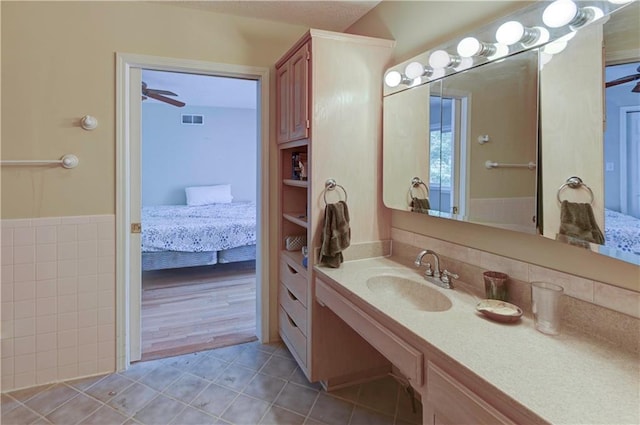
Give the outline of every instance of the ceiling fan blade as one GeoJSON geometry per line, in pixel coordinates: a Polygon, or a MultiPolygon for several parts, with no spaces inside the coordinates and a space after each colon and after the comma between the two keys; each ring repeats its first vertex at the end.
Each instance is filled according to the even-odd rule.
{"type": "Polygon", "coordinates": [[[607,88],[615,86],[633,81],[640,79],[640,74],[634,74],[636,75],[631,75],[619,78],[606,83],[605,86],[607,88]]]}
{"type": "Polygon", "coordinates": [[[143,95],[142,96],[142,101],[146,100],[148,97],[143,95]]]}
{"type": "Polygon", "coordinates": [[[183,102],[173,99],[162,96],[151,92],[147,92],[146,95],[151,98],[179,107],[184,107],[186,104],[183,102]]]}
{"type": "Polygon", "coordinates": [[[149,88],[145,90],[148,92],[151,92],[156,94],[163,95],[178,96],[176,93],[169,91],[166,90],[152,89],[149,88]]]}

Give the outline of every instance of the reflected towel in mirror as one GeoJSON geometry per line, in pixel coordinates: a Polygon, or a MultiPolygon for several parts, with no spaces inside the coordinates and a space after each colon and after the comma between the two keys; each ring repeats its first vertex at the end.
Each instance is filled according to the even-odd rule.
{"type": "Polygon", "coordinates": [[[410,205],[411,207],[411,211],[425,214],[429,214],[430,204],[430,202],[428,198],[422,198],[412,197],[412,200],[410,205]]]}
{"type": "MultiPolygon", "coordinates": [[[[576,203],[564,200],[561,205],[561,211],[559,235],[564,235],[570,238],[577,239],[582,241],[600,244],[604,244],[604,236],[596,221],[591,205],[587,203],[576,203]]],[[[558,240],[562,240],[560,237],[558,240]]]]}

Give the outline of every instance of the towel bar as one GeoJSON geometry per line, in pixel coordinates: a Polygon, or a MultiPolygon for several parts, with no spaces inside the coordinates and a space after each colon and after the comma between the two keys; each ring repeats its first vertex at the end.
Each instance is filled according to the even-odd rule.
{"type": "Polygon", "coordinates": [[[578,189],[582,187],[586,188],[590,195],[590,204],[592,204],[594,200],[594,195],[592,189],[587,185],[583,182],[581,178],[576,176],[571,176],[573,177],[568,178],[564,184],[560,186],[557,192],[557,199],[560,204],[562,202],[560,196],[561,191],[566,187],[573,189],[578,189]]]}
{"type": "Polygon", "coordinates": [[[0,165],[19,166],[26,166],[30,165],[34,166],[39,165],[47,165],[58,164],[67,169],[75,168],[79,163],[78,157],[72,154],[65,154],[61,159],[57,160],[4,160],[0,161],[0,165]]]}
{"type": "Polygon", "coordinates": [[[331,191],[336,189],[336,187],[337,187],[341,188],[345,196],[344,202],[346,202],[348,196],[346,191],[344,187],[336,183],[335,179],[327,179],[325,183],[325,190],[323,194],[324,201],[326,206],[328,204],[326,196],[327,191],[331,191]]]}
{"type": "Polygon", "coordinates": [[[415,177],[413,178],[412,178],[408,192],[409,192],[409,197],[413,199],[413,196],[412,189],[417,188],[422,185],[426,190],[426,198],[429,198],[429,188],[419,177],[415,177]]]}
{"type": "Polygon", "coordinates": [[[508,167],[509,168],[527,168],[530,170],[532,170],[536,168],[536,164],[534,162],[530,162],[526,164],[511,164],[494,162],[490,160],[489,160],[485,162],[485,166],[487,169],[508,167]]]}

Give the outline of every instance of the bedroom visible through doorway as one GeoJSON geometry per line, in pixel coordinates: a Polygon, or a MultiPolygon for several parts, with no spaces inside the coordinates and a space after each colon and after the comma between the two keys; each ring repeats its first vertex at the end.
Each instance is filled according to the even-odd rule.
{"type": "Polygon", "coordinates": [[[259,114],[257,104],[259,87],[256,80],[142,69],[141,144],[141,275],[141,342],[142,360],[172,356],[256,340],[257,151],[259,114]]]}

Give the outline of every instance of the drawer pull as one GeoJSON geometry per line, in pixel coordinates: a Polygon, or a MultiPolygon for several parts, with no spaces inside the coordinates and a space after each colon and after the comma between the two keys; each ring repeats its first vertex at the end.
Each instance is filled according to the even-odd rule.
{"type": "Polygon", "coordinates": [[[287,268],[288,268],[290,273],[294,275],[299,273],[298,272],[298,271],[292,267],[288,264],[287,263],[287,268]]]}
{"type": "Polygon", "coordinates": [[[291,317],[290,317],[288,313],[285,312],[287,318],[291,326],[292,326],[296,328],[298,328],[298,327],[291,317]]]}
{"type": "Polygon", "coordinates": [[[291,291],[287,289],[287,293],[290,299],[294,301],[297,301],[298,300],[295,296],[291,291]]]}

